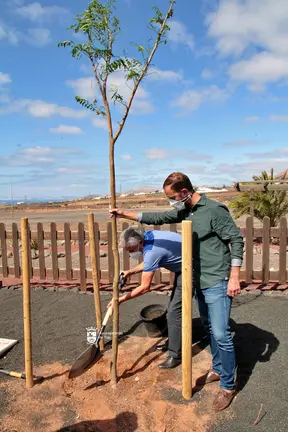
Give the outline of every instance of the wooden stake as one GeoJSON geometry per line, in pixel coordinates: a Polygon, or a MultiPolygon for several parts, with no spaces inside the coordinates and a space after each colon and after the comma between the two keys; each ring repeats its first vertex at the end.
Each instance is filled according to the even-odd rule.
{"type": "Polygon", "coordinates": [[[25,364],[26,384],[26,388],[29,389],[34,386],[33,375],[32,352],[31,322],[30,279],[29,256],[30,247],[29,243],[30,239],[28,225],[28,218],[21,218],[21,229],[22,251],[22,260],[23,294],[23,306],[24,328],[24,346],[25,364]]]}
{"type": "Polygon", "coordinates": [[[192,237],[192,221],[183,221],[182,224],[182,394],[184,399],[188,400],[192,398],[192,312],[193,274],[193,256],[192,252],[193,248],[192,237]]]}
{"type": "MultiPolygon", "coordinates": [[[[97,333],[100,331],[102,322],[101,300],[100,296],[99,279],[99,273],[97,257],[96,252],[95,229],[94,214],[89,212],[88,217],[88,224],[89,234],[90,250],[92,265],[92,274],[94,294],[94,301],[95,305],[96,317],[97,333]]],[[[100,341],[100,349],[103,350],[104,348],[104,337],[102,337],[100,341]]]]}

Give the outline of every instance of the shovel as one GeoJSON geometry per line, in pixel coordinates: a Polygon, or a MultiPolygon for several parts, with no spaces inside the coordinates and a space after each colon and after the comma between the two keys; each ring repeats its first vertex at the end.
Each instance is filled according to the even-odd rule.
{"type": "MultiPolygon", "coordinates": [[[[23,373],[19,373],[14,371],[10,371],[2,369],[0,369],[0,374],[4,374],[9,376],[19,378],[25,380],[26,380],[26,375],[23,373]]],[[[33,376],[34,380],[38,383],[42,382],[45,379],[41,376],[33,376]]]]}
{"type": "MultiPolygon", "coordinates": [[[[71,379],[78,377],[84,373],[94,365],[102,357],[101,354],[99,344],[100,340],[105,329],[108,321],[113,312],[112,307],[110,307],[107,311],[104,318],[100,331],[97,336],[95,343],[85,350],[76,360],[73,364],[68,374],[68,378],[71,379]]],[[[120,290],[125,286],[126,280],[123,273],[121,273],[118,285],[120,290]]]]}

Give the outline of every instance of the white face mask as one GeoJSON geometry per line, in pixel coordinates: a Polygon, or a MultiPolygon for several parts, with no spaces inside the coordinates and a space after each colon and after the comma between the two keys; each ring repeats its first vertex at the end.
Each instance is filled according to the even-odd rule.
{"type": "Polygon", "coordinates": [[[169,201],[171,206],[172,206],[178,210],[183,210],[185,207],[185,203],[191,198],[191,194],[190,194],[182,200],[179,201],[170,199],[169,201]]]}
{"type": "Polygon", "coordinates": [[[142,257],[142,253],[141,251],[135,251],[137,252],[132,252],[128,255],[133,259],[138,259],[142,257]]]}

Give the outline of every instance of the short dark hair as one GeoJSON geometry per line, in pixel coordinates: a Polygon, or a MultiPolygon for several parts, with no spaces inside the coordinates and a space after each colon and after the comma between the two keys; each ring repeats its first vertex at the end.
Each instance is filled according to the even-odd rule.
{"type": "Polygon", "coordinates": [[[187,189],[190,192],[194,193],[194,189],[192,184],[188,176],[180,172],[173,172],[168,176],[164,182],[163,187],[164,190],[166,186],[171,186],[171,189],[176,192],[180,192],[183,188],[187,189]]]}

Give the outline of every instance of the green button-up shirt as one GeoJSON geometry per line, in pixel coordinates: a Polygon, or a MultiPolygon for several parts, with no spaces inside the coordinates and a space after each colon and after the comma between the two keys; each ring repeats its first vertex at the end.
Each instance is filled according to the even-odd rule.
{"type": "Polygon", "coordinates": [[[143,224],[152,225],[150,224],[158,225],[179,223],[185,220],[192,220],[193,234],[193,258],[194,280],[194,286],[203,289],[211,287],[219,282],[229,278],[231,269],[231,266],[242,266],[244,242],[239,229],[236,225],[227,207],[221,203],[208,198],[203,194],[197,204],[192,207],[181,210],[174,209],[166,212],[149,212],[139,213],[137,220],[143,224]]]}

